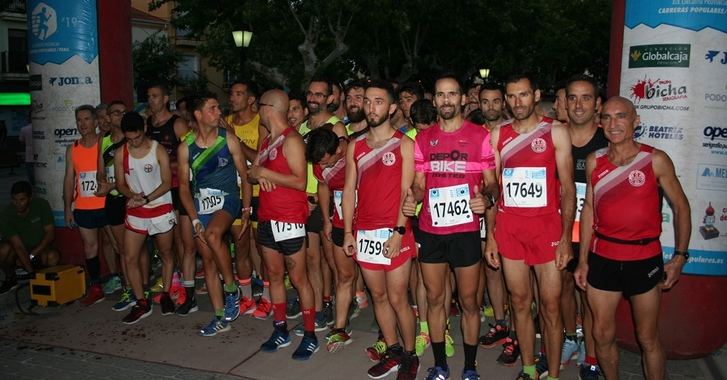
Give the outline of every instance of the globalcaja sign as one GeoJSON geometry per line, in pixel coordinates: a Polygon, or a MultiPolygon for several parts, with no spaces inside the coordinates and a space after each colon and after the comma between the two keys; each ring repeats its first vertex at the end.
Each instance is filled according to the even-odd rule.
{"type": "Polygon", "coordinates": [[[643,45],[631,46],[629,50],[629,55],[628,68],[634,68],[657,67],[680,67],[685,68],[689,67],[690,57],[690,44],[652,44],[650,45],[643,45]]]}

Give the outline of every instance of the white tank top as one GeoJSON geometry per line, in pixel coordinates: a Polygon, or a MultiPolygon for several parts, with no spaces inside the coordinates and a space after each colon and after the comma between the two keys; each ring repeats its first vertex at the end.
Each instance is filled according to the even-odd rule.
{"type": "MultiPolygon", "coordinates": [[[[151,193],[162,184],[160,165],[156,155],[158,142],[153,140],[150,151],[142,158],[135,158],[129,154],[127,146],[124,147],[125,173],[125,178],[128,185],[131,190],[136,193],[142,193],[147,195],[151,193]]],[[[142,207],[151,209],[166,204],[172,204],[172,199],[171,192],[168,191],[161,196],[151,201],[142,207]]]]}

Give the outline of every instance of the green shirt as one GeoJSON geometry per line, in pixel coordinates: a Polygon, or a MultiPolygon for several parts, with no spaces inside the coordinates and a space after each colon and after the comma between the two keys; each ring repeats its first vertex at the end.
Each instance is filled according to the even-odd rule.
{"type": "Polygon", "coordinates": [[[50,205],[45,199],[34,197],[30,201],[28,212],[25,216],[18,215],[16,208],[12,203],[5,207],[0,217],[0,232],[5,239],[9,238],[13,236],[19,236],[26,249],[30,251],[41,243],[45,232],[44,227],[49,225],[53,226],[53,217],[50,205]]]}

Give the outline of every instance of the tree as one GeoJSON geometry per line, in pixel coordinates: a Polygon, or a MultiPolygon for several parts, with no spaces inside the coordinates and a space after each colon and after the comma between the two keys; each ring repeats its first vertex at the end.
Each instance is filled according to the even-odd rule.
{"type": "Polygon", "coordinates": [[[134,74],[134,85],[136,92],[138,101],[145,101],[147,97],[146,92],[148,86],[157,83],[164,83],[172,88],[178,84],[177,73],[177,66],[182,56],[169,44],[165,35],[157,32],[141,42],[135,43],[132,49],[132,58],[134,74]]]}

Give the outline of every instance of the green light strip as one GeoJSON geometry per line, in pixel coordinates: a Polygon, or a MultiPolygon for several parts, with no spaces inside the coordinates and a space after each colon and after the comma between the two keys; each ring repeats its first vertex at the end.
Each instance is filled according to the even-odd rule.
{"type": "Polygon", "coordinates": [[[29,93],[0,93],[0,106],[29,106],[31,103],[31,97],[29,93]]]}

